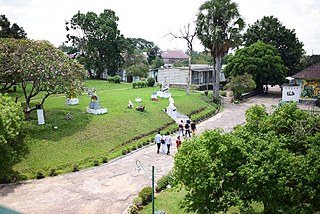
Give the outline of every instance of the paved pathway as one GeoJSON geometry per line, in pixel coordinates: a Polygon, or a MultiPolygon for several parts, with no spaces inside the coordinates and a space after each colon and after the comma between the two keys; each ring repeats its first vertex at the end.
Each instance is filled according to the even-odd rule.
{"type": "MultiPolygon", "coordinates": [[[[0,204],[18,211],[25,213],[35,214],[39,213],[54,214],[76,213],[119,214],[123,213],[132,200],[143,187],[147,186],[151,186],[150,178],[146,175],[151,173],[136,169],[136,161],[138,160],[148,168],[153,164],[156,169],[156,180],[164,175],[172,168],[174,163],[173,156],[177,149],[173,146],[171,156],[156,154],[155,144],[103,165],[74,173],[45,178],[41,180],[35,180],[23,182],[18,184],[0,185],[0,204]]],[[[228,99],[223,100],[225,104],[223,111],[215,116],[197,125],[198,134],[202,132],[207,128],[211,129],[217,127],[230,131],[235,124],[244,123],[244,112],[248,106],[255,104],[265,104],[270,112],[272,105],[276,105],[280,98],[274,95],[270,89],[268,96],[257,96],[237,105],[231,104],[228,99]]]]}

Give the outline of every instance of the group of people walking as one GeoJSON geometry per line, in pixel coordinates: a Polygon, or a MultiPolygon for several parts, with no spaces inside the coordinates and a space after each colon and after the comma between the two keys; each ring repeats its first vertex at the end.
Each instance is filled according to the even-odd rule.
{"type": "MultiPolygon", "coordinates": [[[[166,153],[168,156],[170,153],[170,149],[172,145],[173,141],[173,140],[169,132],[165,133],[167,134],[162,135],[158,132],[155,137],[154,141],[157,145],[157,154],[159,154],[161,148],[161,153],[164,154],[166,153]]],[[[186,120],[186,124],[184,124],[183,120],[181,120],[178,127],[179,130],[178,135],[176,139],[176,147],[179,151],[179,148],[181,144],[181,137],[191,137],[191,135],[190,128],[194,137],[196,130],[196,125],[193,121],[192,124],[190,120],[186,120]]]]}
{"type": "Polygon", "coordinates": [[[185,124],[183,120],[181,120],[178,126],[179,132],[179,136],[182,137],[180,136],[187,137],[191,137],[191,133],[192,131],[192,135],[194,136],[196,131],[196,125],[195,123],[190,121],[191,120],[186,120],[186,122],[185,124]],[[190,131],[191,128],[191,132],[190,131]]]}

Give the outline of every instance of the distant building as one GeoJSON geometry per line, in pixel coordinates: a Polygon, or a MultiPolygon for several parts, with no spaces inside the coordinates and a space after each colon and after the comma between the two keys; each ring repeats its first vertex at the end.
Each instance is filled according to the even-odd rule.
{"type": "Polygon", "coordinates": [[[307,68],[292,76],[292,77],[296,79],[301,88],[301,92],[300,97],[302,99],[318,99],[320,96],[320,63],[317,63],[307,68]]]}
{"type": "Polygon", "coordinates": [[[182,51],[180,50],[166,50],[168,51],[164,51],[161,55],[162,58],[166,67],[172,67],[173,64],[179,62],[190,59],[189,58],[189,56],[182,51]]]}
{"type": "MultiPolygon", "coordinates": [[[[187,85],[188,69],[188,67],[176,67],[172,68],[161,68],[158,70],[157,77],[159,83],[166,82],[171,85],[180,85],[182,86],[187,85]]],[[[212,66],[204,65],[192,65],[191,68],[191,81],[190,81],[192,85],[196,85],[200,90],[205,90],[208,84],[209,89],[212,89],[213,77],[213,68],[212,66]]],[[[224,77],[223,69],[221,69],[220,76],[220,83],[223,84],[226,82],[225,75],[224,77]]]]}

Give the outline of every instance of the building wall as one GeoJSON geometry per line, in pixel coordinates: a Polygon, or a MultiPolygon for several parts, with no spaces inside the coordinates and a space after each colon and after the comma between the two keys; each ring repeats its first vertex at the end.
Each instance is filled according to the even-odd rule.
{"type": "Polygon", "coordinates": [[[172,84],[187,84],[187,79],[188,71],[187,69],[177,68],[165,68],[163,69],[159,69],[158,72],[158,82],[161,83],[166,81],[167,83],[172,84]]]}
{"type": "Polygon", "coordinates": [[[300,80],[301,89],[301,93],[300,98],[305,99],[317,99],[319,96],[320,98],[320,80],[310,79],[306,79],[308,80],[302,79],[304,80],[300,80]]]}

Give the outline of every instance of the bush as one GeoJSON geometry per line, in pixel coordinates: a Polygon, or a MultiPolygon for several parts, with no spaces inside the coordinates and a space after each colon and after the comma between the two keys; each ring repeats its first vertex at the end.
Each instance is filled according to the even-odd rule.
{"type": "Polygon", "coordinates": [[[128,150],[127,149],[123,149],[122,152],[123,156],[124,155],[128,153],[128,150]]]}
{"type": "Polygon", "coordinates": [[[226,91],[221,91],[219,92],[220,96],[226,97],[227,93],[226,91]]]}
{"type": "Polygon", "coordinates": [[[37,172],[36,178],[38,179],[42,179],[46,177],[45,176],[43,172],[42,171],[38,171],[40,172],[37,172]]]}
{"type": "Polygon", "coordinates": [[[74,164],[73,168],[73,172],[75,172],[79,171],[79,165],[78,164],[74,164]]]}
{"type": "Polygon", "coordinates": [[[108,162],[108,158],[107,157],[103,157],[102,160],[103,163],[107,163],[108,162]]]}
{"type": "Polygon", "coordinates": [[[99,164],[100,164],[98,160],[94,160],[93,165],[95,166],[99,166],[99,164]]]}
{"type": "Polygon", "coordinates": [[[145,205],[152,201],[152,188],[150,187],[146,187],[144,188],[140,191],[138,195],[139,195],[139,196],[142,200],[142,205],[145,205]]]}
{"type": "Polygon", "coordinates": [[[133,204],[138,206],[139,207],[143,206],[142,205],[142,201],[141,197],[135,197],[133,200],[133,204]]]}
{"type": "Polygon", "coordinates": [[[147,80],[147,82],[149,87],[153,87],[155,83],[155,79],[153,77],[149,77],[147,80]]]}
{"type": "Polygon", "coordinates": [[[112,83],[116,82],[115,81],[114,77],[109,76],[107,79],[108,82],[112,83]]]}
{"type": "Polygon", "coordinates": [[[140,88],[147,87],[148,83],[147,81],[137,81],[132,83],[133,88],[137,88],[136,87],[140,88]]]}
{"type": "Polygon", "coordinates": [[[134,144],[131,148],[131,150],[136,150],[137,148],[136,144],[135,146],[134,144]]]}
{"type": "Polygon", "coordinates": [[[166,188],[168,184],[172,184],[173,179],[172,179],[171,175],[167,175],[161,178],[157,181],[156,192],[159,192],[165,189],[166,188]]]}
{"type": "Polygon", "coordinates": [[[50,176],[56,176],[58,174],[55,168],[54,168],[50,169],[49,177],[50,176]]]}
{"type": "Polygon", "coordinates": [[[132,204],[129,209],[129,214],[139,214],[139,207],[137,205],[133,204],[132,204]]]}
{"type": "Polygon", "coordinates": [[[121,77],[118,75],[117,75],[113,77],[114,81],[114,83],[115,83],[119,84],[121,80],[121,77]]]}
{"type": "Polygon", "coordinates": [[[139,143],[138,146],[138,148],[142,148],[143,147],[143,143],[139,143]]]}

